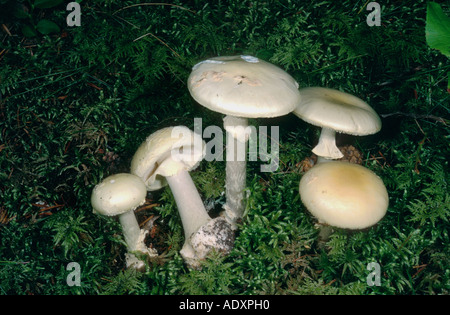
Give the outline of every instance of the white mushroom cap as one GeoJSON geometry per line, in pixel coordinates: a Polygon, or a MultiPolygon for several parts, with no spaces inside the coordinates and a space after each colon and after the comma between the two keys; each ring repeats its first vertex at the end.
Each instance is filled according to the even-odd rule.
{"type": "Polygon", "coordinates": [[[318,164],[305,173],[300,182],[299,189],[302,202],[306,207],[319,221],[336,227],[352,229],[361,229],[369,227],[375,224],[384,217],[387,211],[389,200],[387,191],[381,179],[370,170],[360,165],[337,161],[332,161],[318,164]]]}
{"type": "Polygon", "coordinates": [[[168,184],[165,177],[175,175],[181,170],[189,171],[195,169],[203,158],[205,154],[205,143],[199,134],[195,133],[185,126],[178,126],[164,128],[153,133],[145,140],[137,150],[131,162],[130,172],[138,176],[143,180],[150,191],[157,190],[168,184]]]}
{"type": "Polygon", "coordinates": [[[368,104],[357,97],[337,90],[319,87],[300,88],[301,101],[293,112],[296,116],[313,125],[334,130],[338,132],[359,136],[373,134],[377,132],[381,129],[381,121],[377,113],[368,104]]]}
{"type": "Polygon", "coordinates": [[[288,73],[272,64],[251,56],[227,56],[211,58],[195,65],[188,79],[188,88],[192,96],[197,102],[213,111],[228,115],[249,118],[267,118],[285,115],[294,110],[300,100],[300,94],[298,90],[298,84],[288,73]]]}
{"type": "Polygon", "coordinates": [[[134,175],[125,173],[119,173],[106,178],[100,183],[94,187],[91,197],[91,203],[95,212],[107,216],[116,216],[133,210],[144,203],[147,192],[144,182],[138,177],[134,175]]]}
{"type": "Polygon", "coordinates": [[[180,253],[189,266],[196,268],[199,264],[199,260],[204,259],[208,252],[213,248],[227,252],[231,250],[233,235],[231,227],[223,218],[223,224],[219,224],[219,219],[212,219],[207,212],[196,187],[188,172],[197,166],[204,156],[206,145],[200,136],[184,126],[163,128],[149,136],[143,144],[139,147],[132,160],[131,167],[131,172],[141,177],[145,181],[148,190],[157,190],[168,183],[178,208],[185,235],[185,242],[180,253]]]}

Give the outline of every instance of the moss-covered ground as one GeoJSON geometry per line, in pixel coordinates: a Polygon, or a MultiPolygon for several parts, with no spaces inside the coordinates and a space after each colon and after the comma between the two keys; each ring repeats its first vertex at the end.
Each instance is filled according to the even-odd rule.
{"type": "MultiPolygon", "coordinates": [[[[426,44],[425,37],[426,1],[381,1],[381,26],[368,26],[366,1],[215,1],[174,1],[158,4],[133,1],[81,1],[81,26],[68,26],[66,18],[71,13],[61,1],[0,0],[0,294],[295,294],[432,295],[450,293],[450,260],[448,164],[449,160],[449,59],[426,44]],[[166,126],[183,125],[193,128],[195,118],[202,118],[203,128],[210,125],[222,126],[222,115],[208,110],[193,101],[187,89],[187,78],[194,64],[213,55],[252,55],[273,63],[290,73],[302,87],[323,86],[348,92],[368,102],[382,118],[383,128],[378,134],[361,137],[338,137],[339,144],[352,144],[361,154],[362,164],[377,174],[386,185],[390,199],[387,214],[378,224],[364,231],[334,230],[326,244],[319,242],[316,221],[303,206],[298,191],[305,159],[309,157],[320,131],[291,114],[275,119],[251,119],[254,126],[279,126],[280,166],[275,172],[260,172],[261,161],[249,162],[247,173],[248,203],[233,250],[228,256],[213,255],[206,260],[201,270],[188,270],[179,253],[185,238],[170,188],[149,193],[147,203],[136,211],[140,224],[154,220],[147,242],[159,250],[161,256],[148,262],[145,272],[139,273],[124,268],[125,246],[119,223],[113,218],[102,217],[91,212],[90,197],[93,187],[108,175],[129,170],[130,161],[139,144],[153,132],[166,126]],[[70,261],[80,264],[81,286],[71,284],[70,261]],[[371,266],[379,266],[380,284],[369,282],[373,275],[371,266]]],[[[192,175],[205,203],[218,210],[224,201],[224,161],[203,161],[192,175]]],[[[445,1],[438,1],[448,16],[450,7],[445,1]]]]}

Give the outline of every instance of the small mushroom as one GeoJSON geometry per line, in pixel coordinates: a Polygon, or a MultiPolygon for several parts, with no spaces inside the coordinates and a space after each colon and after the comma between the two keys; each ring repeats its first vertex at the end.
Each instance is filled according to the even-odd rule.
{"type": "Polygon", "coordinates": [[[194,66],[188,80],[188,88],[194,100],[209,109],[226,115],[224,119],[224,127],[227,132],[226,192],[225,215],[235,228],[235,223],[242,217],[245,207],[246,163],[246,143],[250,133],[245,131],[248,124],[248,118],[269,118],[285,115],[294,110],[300,100],[300,94],[298,90],[298,84],[291,76],[281,69],[269,63],[252,56],[242,55],[238,56],[225,56],[208,59],[200,62],[194,66]],[[237,146],[244,146],[244,156],[237,156],[237,150],[230,147],[231,144],[235,145],[232,136],[236,139],[237,146]],[[228,155],[230,151],[234,152],[234,156],[228,155]]]}
{"type": "Polygon", "coordinates": [[[210,251],[214,249],[226,253],[231,251],[234,241],[234,234],[229,224],[221,217],[212,219],[207,212],[194,183],[188,172],[196,168],[204,156],[204,148],[205,144],[201,137],[184,126],[164,128],[150,135],[141,145],[136,152],[131,163],[131,173],[137,175],[145,182],[148,191],[158,190],[168,184],[176,202],[183,226],[185,237],[185,242],[180,253],[188,265],[193,268],[197,268],[210,251]]]}
{"type": "Polygon", "coordinates": [[[310,213],[314,215],[320,222],[336,227],[347,229],[363,229],[372,226],[382,219],[387,211],[389,200],[388,194],[385,186],[380,178],[370,170],[360,165],[347,162],[335,161],[331,161],[324,163],[319,163],[313,167],[302,176],[299,186],[299,192],[303,203],[310,213]]]}
{"type": "Polygon", "coordinates": [[[333,89],[318,87],[300,88],[301,101],[293,112],[298,117],[311,124],[322,128],[321,134],[317,146],[311,151],[320,157],[327,159],[338,159],[344,156],[335,144],[335,133],[338,132],[358,136],[374,134],[381,129],[381,121],[377,113],[366,103],[360,99],[352,95],[333,89]]]}
{"type": "Polygon", "coordinates": [[[140,229],[134,211],[138,207],[144,203],[147,191],[145,185],[141,179],[135,175],[124,173],[119,173],[106,178],[100,183],[94,187],[91,197],[91,203],[95,212],[102,215],[109,216],[118,216],[123,232],[128,251],[126,257],[127,267],[132,267],[137,269],[141,269],[145,266],[143,262],[136,257],[133,253],[138,252],[151,256],[157,256],[156,250],[147,247],[144,242],[146,232],[140,229]]]}

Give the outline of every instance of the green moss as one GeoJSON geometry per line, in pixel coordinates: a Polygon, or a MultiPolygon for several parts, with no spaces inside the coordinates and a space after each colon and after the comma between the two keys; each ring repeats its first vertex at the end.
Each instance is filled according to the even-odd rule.
{"type": "MultiPolygon", "coordinates": [[[[197,1],[177,1],[163,5],[137,5],[132,1],[112,0],[81,4],[82,18],[80,27],[67,27],[64,7],[34,9],[32,18],[20,19],[0,12],[0,22],[12,34],[2,36],[0,54],[0,267],[0,294],[401,294],[446,294],[450,293],[448,161],[449,152],[447,75],[450,68],[448,58],[427,47],[425,37],[426,1],[383,1],[380,27],[368,27],[364,2],[342,1],[338,5],[326,0],[303,5],[297,1],[235,1],[212,3],[197,1]],[[92,214],[90,196],[93,186],[107,175],[128,170],[131,158],[139,145],[149,134],[165,126],[180,124],[193,128],[193,118],[202,117],[204,126],[222,124],[222,115],[211,112],[193,102],[187,90],[186,81],[194,63],[211,56],[250,53],[286,69],[302,86],[325,86],[349,92],[367,101],[383,118],[383,129],[376,135],[351,139],[364,157],[363,164],[382,178],[389,191],[390,203],[387,214],[381,222],[367,231],[335,231],[324,246],[318,243],[315,219],[306,211],[298,195],[298,184],[302,174],[298,164],[309,155],[319,130],[291,115],[279,119],[253,120],[254,125],[280,125],[280,167],[275,173],[260,173],[260,162],[248,162],[247,182],[249,198],[234,250],[227,256],[213,255],[199,271],[187,270],[178,252],[184,241],[176,206],[168,188],[149,195],[157,206],[141,215],[155,215],[165,256],[149,263],[146,271],[141,275],[123,271],[125,249],[119,222],[92,214]],[[44,17],[60,26],[60,32],[26,38],[21,34],[24,24],[44,17]],[[82,269],[81,287],[68,286],[66,265],[72,261],[79,262],[82,269]],[[368,263],[378,263],[381,271],[381,286],[368,286],[368,263]]],[[[217,209],[223,204],[224,162],[204,162],[192,175],[204,200],[217,209]]],[[[19,0],[2,1],[12,9],[29,3],[19,0]]],[[[445,13],[450,8],[442,4],[445,13]]]]}

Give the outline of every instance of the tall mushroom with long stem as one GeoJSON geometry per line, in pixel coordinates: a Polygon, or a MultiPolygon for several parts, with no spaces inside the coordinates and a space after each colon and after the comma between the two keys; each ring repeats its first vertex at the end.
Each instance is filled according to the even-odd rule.
{"type": "Polygon", "coordinates": [[[311,124],[322,128],[318,143],[312,150],[320,159],[338,159],[343,157],[343,155],[336,145],[335,136],[336,132],[359,136],[374,134],[381,129],[381,121],[379,116],[368,104],[357,97],[347,93],[338,90],[320,87],[309,87],[300,89],[301,101],[293,112],[298,117],[311,124]]]}
{"type": "Polygon", "coordinates": [[[225,215],[229,221],[235,227],[236,222],[241,218],[245,209],[246,159],[246,143],[249,136],[249,131],[245,129],[248,125],[248,118],[270,118],[285,115],[295,109],[300,100],[300,94],[298,90],[298,84],[288,73],[276,66],[252,56],[242,55],[238,56],[226,56],[211,58],[200,62],[194,66],[188,80],[188,88],[195,101],[213,111],[225,114],[224,127],[227,133],[226,186],[226,203],[224,207],[225,215]],[[237,155],[239,145],[244,156],[237,155]]]}
{"type": "Polygon", "coordinates": [[[137,175],[145,182],[148,191],[158,190],[168,184],[176,202],[181,219],[185,236],[185,242],[180,253],[190,267],[196,268],[212,249],[227,253],[232,249],[234,241],[234,234],[229,224],[221,217],[212,219],[207,212],[194,183],[188,172],[196,168],[204,156],[204,142],[200,136],[183,126],[162,128],[149,136],[140,146],[133,157],[131,164],[131,173],[137,175]]]}
{"type": "Polygon", "coordinates": [[[157,256],[156,250],[147,247],[144,242],[146,232],[140,229],[134,213],[135,209],[144,203],[147,191],[144,182],[137,176],[125,173],[119,173],[106,178],[100,183],[94,187],[91,197],[91,203],[95,212],[102,215],[109,216],[118,216],[121,225],[128,251],[126,256],[127,266],[139,269],[145,267],[144,263],[133,254],[139,252],[151,256],[157,256]]]}

